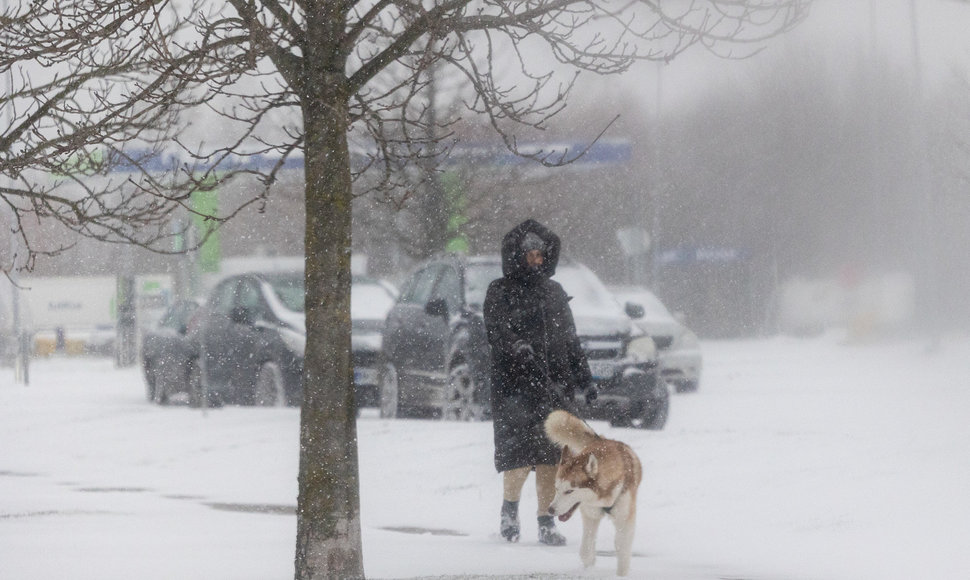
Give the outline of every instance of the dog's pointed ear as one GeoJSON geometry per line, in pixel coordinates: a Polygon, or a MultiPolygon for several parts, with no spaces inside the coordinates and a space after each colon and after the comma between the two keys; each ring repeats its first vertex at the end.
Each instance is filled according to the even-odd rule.
{"type": "Polygon", "coordinates": [[[597,474],[598,470],[598,462],[595,456],[591,452],[585,466],[585,472],[587,476],[591,478],[595,478],[597,474]]]}
{"type": "Polygon", "coordinates": [[[564,464],[571,459],[573,455],[567,446],[563,446],[560,460],[560,464],[564,464]]]}

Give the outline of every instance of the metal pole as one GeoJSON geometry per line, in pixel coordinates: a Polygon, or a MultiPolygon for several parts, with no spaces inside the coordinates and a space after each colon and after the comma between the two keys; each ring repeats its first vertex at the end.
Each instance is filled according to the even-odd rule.
{"type": "Polygon", "coordinates": [[[13,331],[15,342],[15,350],[14,373],[15,382],[24,385],[29,385],[29,356],[30,350],[29,339],[29,335],[23,331],[23,327],[20,310],[20,300],[19,277],[16,273],[16,269],[11,272],[12,290],[13,326],[13,331]]]}
{"type": "Polygon", "coordinates": [[[663,70],[664,62],[658,62],[657,68],[655,125],[654,134],[654,159],[656,164],[652,198],[652,217],[650,231],[650,248],[651,266],[649,286],[656,292],[660,292],[660,250],[658,242],[660,238],[660,226],[661,214],[660,200],[662,191],[663,157],[661,150],[663,142],[661,135],[662,120],[663,70]]]}
{"type": "MultiPolygon", "coordinates": [[[[20,293],[18,269],[19,265],[17,258],[19,254],[16,234],[12,233],[10,241],[11,263],[11,270],[9,276],[12,287],[11,305],[12,309],[12,328],[15,344],[14,379],[16,383],[29,385],[29,357],[30,353],[29,336],[24,332],[20,303],[20,293]]],[[[13,122],[13,112],[11,103],[4,107],[3,115],[4,127],[10,127],[13,122]]],[[[6,93],[9,98],[13,93],[13,69],[7,71],[6,80],[6,93]]],[[[8,7],[6,0],[0,0],[0,13],[6,14],[8,7]]],[[[17,215],[11,215],[11,225],[17,224],[17,215]]],[[[5,174],[2,177],[5,182],[7,178],[5,174]]]]}
{"type": "Polygon", "coordinates": [[[135,340],[137,332],[137,294],[135,280],[133,247],[129,245],[121,246],[122,259],[123,263],[116,279],[116,291],[117,319],[115,353],[116,357],[116,366],[120,368],[130,367],[137,363],[137,349],[135,340]]]}
{"type": "MultiPolygon", "coordinates": [[[[18,247],[16,234],[12,233],[9,241],[10,263],[9,281],[11,285],[11,330],[13,338],[14,347],[13,351],[14,355],[14,383],[29,385],[29,357],[30,353],[29,334],[24,331],[21,308],[20,283],[18,269],[18,247]]],[[[16,224],[16,218],[11,209],[11,223],[16,224]]]]}
{"type": "Polygon", "coordinates": [[[910,0],[911,35],[917,115],[914,114],[916,147],[916,187],[920,189],[915,196],[917,206],[915,210],[918,216],[916,231],[917,239],[914,245],[918,252],[914,259],[914,273],[921,279],[923,291],[916,296],[922,308],[917,309],[926,316],[925,326],[929,336],[928,350],[935,350],[939,345],[940,338],[939,299],[938,292],[939,288],[935,231],[935,183],[929,165],[929,148],[927,126],[927,115],[923,84],[923,65],[921,56],[918,17],[916,0],[910,0]]]}

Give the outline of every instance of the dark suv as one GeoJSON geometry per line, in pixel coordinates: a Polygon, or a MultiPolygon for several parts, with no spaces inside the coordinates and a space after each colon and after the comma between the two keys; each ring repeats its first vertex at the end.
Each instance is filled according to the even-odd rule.
{"type": "MultiPolygon", "coordinates": [[[[381,376],[381,417],[393,417],[421,412],[457,420],[487,419],[490,414],[489,351],[481,308],[489,282],[502,276],[500,256],[445,255],[423,264],[403,283],[398,300],[386,319],[382,343],[383,361],[381,376]]],[[[555,278],[572,298],[570,304],[600,397],[591,405],[579,405],[584,418],[609,420],[612,425],[661,429],[667,420],[670,391],[658,371],[656,348],[652,339],[635,328],[630,317],[639,313],[625,311],[594,273],[581,264],[561,259],[555,278]]]]}

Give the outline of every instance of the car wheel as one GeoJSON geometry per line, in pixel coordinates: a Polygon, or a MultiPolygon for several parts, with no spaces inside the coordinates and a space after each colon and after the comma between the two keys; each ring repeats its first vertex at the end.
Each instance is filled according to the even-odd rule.
{"type": "Polygon", "coordinates": [[[631,426],[631,420],[629,415],[625,414],[614,414],[608,418],[609,420],[609,425],[612,427],[627,427],[631,426]]]}
{"type": "Polygon", "coordinates": [[[386,362],[381,369],[380,380],[380,418],[397,418],[399,414],[399,383],[397,370],[393,363],[386,362]]]}
{"type": "Polygon", "coordinates": [[[276,407],[286,406],[287,400],[282,373],[278,365],[273,362],[265,362],[260,367],[255,378],[254,385],[253,404],[257,406],[276,407]]]}
{"type": "Polygon", "coordinates": [[[486,419],[487,411],[481,399],[480,381],[475,377],[469,365],[463,361],[452,366],[449,375],[448,382],[445,386],[441,414],[442,420],[473,421],[480,421],[486,419]]]}
{"type": "Polygon", "coordinates": [[[669,391],[669,386],[664,382],[663,387],[660,391],[661,395],[657,397],[643,402],[635,407],[635,411],[629,416],[629,425],[636,428],[651,430],[662,430],[666,424],[669,414],[669,402],[670,398],[669,391]]]}
{"type": "Polygon", "coordinates": [[[150,384],[149,389],[152,394],[152,399],[154,403],[161,405],[167,405],[169,401],[169,395],[167,386],[164,380],[158,380],[157,372],[153,367],[149,366],[146,371],[146,381],[150,384]]]}
{"type": "Polygon", "coordinates": [[[157,379],[154,371],[151,365],[148,361],[145,361],[144,366],[144,375],[146,386],[146,397],[149,402],[156,402],[156,391],[157,379]]]}
{"type": "Polygon", "coordinates": [[[166,385],[165,381],[158,381],[156,378],[155,395],[155,401],[160,405],[168,405],[170,399],[167,385],[166,385]]]}
{"type": "Polygon", "coordinates": [[[215,408],[221,407],[228,403],[234,401],[228,400],[222,395],[211,388],[206,367],[206,362],[207,356],[203,350],[199,357],[192,362],[194,362],[192,372],[198,372],[198,384],[200,396],[199,400],[202,407],[215,408]]]}

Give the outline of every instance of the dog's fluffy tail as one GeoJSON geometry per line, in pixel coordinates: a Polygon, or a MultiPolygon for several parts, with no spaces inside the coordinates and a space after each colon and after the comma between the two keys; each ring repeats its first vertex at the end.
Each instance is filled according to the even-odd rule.
{"type": "Polygon", "coordinates": [[[545,431],[549,439],[561,447],[566,446],[575,450],[580,450],[600,437],[586,423],[568,412],[561,410],[554,410],[547,418],[544,425],[545,431]]]}

